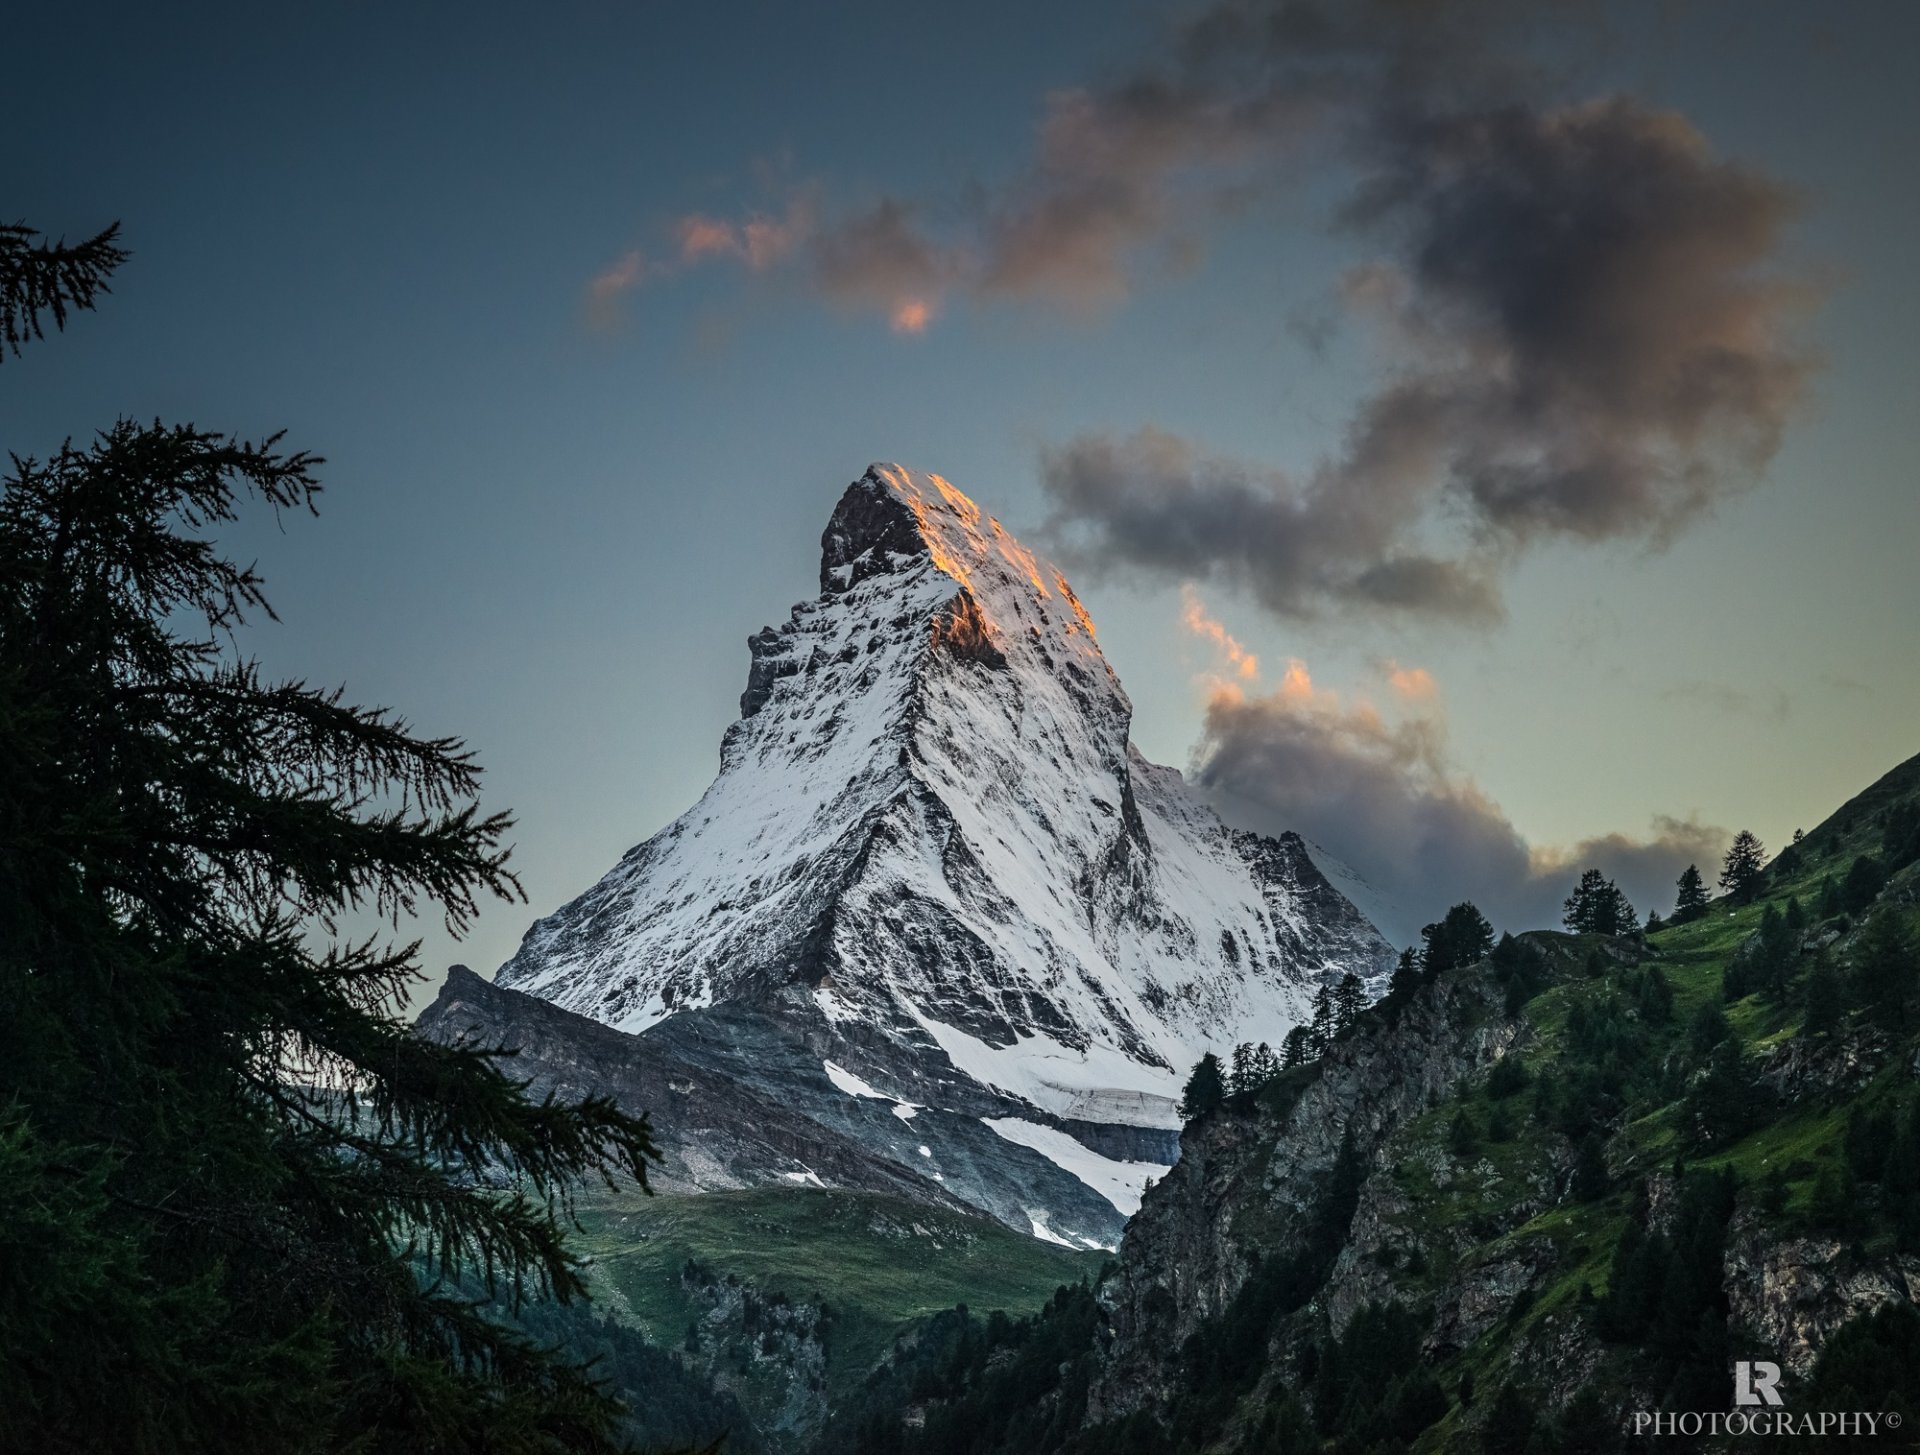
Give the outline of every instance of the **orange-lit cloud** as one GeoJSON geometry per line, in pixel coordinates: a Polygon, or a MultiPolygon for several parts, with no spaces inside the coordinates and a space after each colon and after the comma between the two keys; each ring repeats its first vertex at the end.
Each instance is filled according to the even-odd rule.
{"type": "MultiPolygon", "coordinates": [[[[1237,677],[1249,680],[1257,678],[1259,670],[1258,659],[1227,631],[1223,624],[1209,614],[1195,587],[1189,583],[1182,587],[1182,622],[1189,631],[1220,648],[1237,677]]],[[[1301,664],[1290,662],[1289,681],[1292,675],[1292,668],[1301,664]]]]}
{"type": "Polygon", "coordinates": [[[588,295],[589,319],[597,327],[611,323],[615,307],[620,297],[641,283],[652,269],[641,251],[631,250],[595,278],[589,286],[588,295]]]}
{"type": "Polygon", "coordinates": [[[587,292],[589,319],[598,327],[613,323],[620,298],[642,285],[654,283],[684,270],[714,262],[733,262],[756,274],[772,270],[807,243],[814,230],[812,201],[808,192],[795,191],[779,215],[755,212],[738,221],[692,212],[671,224],[672,244],[653,256],[633,248],[590,282],[587,292]]]}
{"type": "Polygon", "coordinates": [[[1390,689],[1400,698],[1414,702],[1432,701],[1437,695],[1439,687],[1430,672],[1423,668],[1404,666],[1391,658],[1380,663],[1380,668],[1390,689]]]}
{"type": "Polygon", "coordinates": [[[731,224],[697,214],[681,219],[677,226],[681,258],[686,261],[697,261],[709,255],[725,255],[736,251],[735,233],[731,224]]]}
{"type": "Polygon", "coordinates": [[[782,218],[757,213],[738,223],[696,213],[682,218],[676,225],[680,260],[690,266],[712,258],[731,258],[745,265],[750,271],[763,272],[782,261],[805,240],[811,229],[811,207],[803,198],[795,198],[782,218]]]}
{"type": "Polygon", "coordinates": [[[906,298],[896,304],[890,318],[891,326],[896,333],[917,334],[924,332],[934,315],[933,304],[922,298],[906,298]]]}

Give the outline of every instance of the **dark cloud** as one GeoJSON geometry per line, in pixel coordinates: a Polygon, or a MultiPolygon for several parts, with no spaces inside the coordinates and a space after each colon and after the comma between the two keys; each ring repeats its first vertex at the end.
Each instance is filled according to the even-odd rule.
{"type": "Polygon", "coordinates": [[[920,227],[912,206],[897,199],[883,199],[879,204],[817,235],[811,242],[812,263],[819,287],[835,301],[891,314],[903,304],[935,300],[964,268],[962,258],[931,240],[920,227]]]}
{"type": "MultiPolygon", "coordinates": [[[[1281,614],[1306,615],[1326,604],[1413,608],[1473,621],[1491,620],[1500,614],[1497,593],[1483,566],[1470,561],[1435,559],[1404,544],[1406,525],[1422,508],[1418,476],[1384,461],[1378,490],[1353,490],[1333,472],[1322,472],[1302,487],[1278,471],[1206,454],[1179,438],[1148,427],[1125,438],[1086,436],[1042,454],[1043,475],[1053,511],[1044,529],[1072,564],[1098,573],[1126,564],[1149,566],[1174,577],[1222,581],[1249,589],[1264,605],[1281,614]]],[[[1392,446],[1384,436],[1371,443],[1375,450],[1392,446]]]]}
{"type": "Polygon", "coordinates": [[[1282,116],[1290,139],[1304,117],[1338,117],[1338,151],[1357,179],[1341,225],[1378,255],[1346,279],[1345,304],[1380,331],[1383,381],[1356,409],[1341,449],[1301,475],[1219,459],[1160,432],[1085,436],[1046,453],[1042,465],[1056,542],[1078,562],[1235,582],[1284,615],[1355,607],[1483,620],[1498,616],[1498,569],[1518,549],[1552,538],[1658,545],[1764,470],[1806,385],[1812,361],[1790,341],[1790,326],[1809,293],[1773,266],[1795,201],[1780,183],[1718,156],[1684,117],[1618,97],[1555,106],[1539,100],[1540,77],[1493,55],[1501,36],[1489,6],[1223,4],[1201,17],[1184,47],[1193,73],[1230,86],[1217,56],[1265,57],[1268,99],[1299,99],[1293,108],[1238,100],[1242,115],[1282,116]]]}
{"type": "Polygon", "coordinates": [[[1452,903],[1471,898],[1504,930],[1558,925],[1562,901],[1583,869],[1595,866],[1617,881],[1639,910],[1671,908],[1675,880],[1689,862],[1712,867],[1732,835],[1720,828],[1671,818],[1658,818],[1645,838],[1611,833],[1562,848],[1531,845],[1491,798],[1447,763],[1445,721],[1434,704],[1412,716],[1394,717],[1316,689],[1297,666],[1279,690],[1256,697],[1225,687],[1213,697],[1193,766],[1195,777],[1230,821],[1265,832],[1298,831],[1359,871],[1396,911],[1381,928],[1403,943],[1452,903]]]}
{"type": "MultiPolygon", "coordinates": [[[[955,300],[1042,302],[1084,311],[1122,299],[1145,272],[1189,268],[1214,225],[1331,167],[1349,183],[1334,224],[1357,252],[1337,303],[1378,338],[1378,377],[1324,457],[1283,470],[1223,459],[1157,430],[1081,437],[1047,452],[1042,465],[1057,552],[1083,565],[1237,583],[1292,617],[1332,610],[1485,622],[1500,616],[1499,579],[1515,554],[1552,539],[1659,546],[1766,468],[1812,369],[1790,329],[1809,292],[1780,270],[1779,247],[1795,201],[1778,181],[1716,154],[1687,118],[1622,96],[1577,99],[1578,52],[1593,49],[1604,7],[1543,0],[1216,0],[1184,12],[1155,56],[1108,82],[1049,95],[1027,161],[1002,179],[941,198],[887,198],[855,210],[826,206],[822,189],[799,187],[783,212],[733,225],[702,217],[681,222],[682,259],[780,271],[837,304],[880,314],[902,332],[920,332],[955,300]]],[[[594,284],[596,304],[662,272],[622,263],[594,284]]]]}

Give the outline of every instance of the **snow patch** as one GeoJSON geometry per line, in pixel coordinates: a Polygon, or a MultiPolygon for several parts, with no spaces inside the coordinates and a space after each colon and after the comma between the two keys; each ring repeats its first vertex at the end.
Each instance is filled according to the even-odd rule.
{"type": "Polygon", "coordinates": [[[1073,1241],[1054,1232],[1048,1227],[1046,1219],[1048,1215],[1044,1212],[1037,1213],[1028,1212],[1033,1237],[1043,1241],[1071,1249],[1077,1249],[1078,1245],[1073,1241]]]}
{"type": "Polygon", "coordinates": [[[1160,1164],[1114,1160],[1093,1151],[1063,1131],[1019,1118],[982,1118],[983,1123],[1002,1138],[1040,1153],[1112,1203],[1120,1213],[1128,1217],[1138,1210],[1147,1183],[1165,1175],[1169,1168],[1160,1164]]]}
{"type": "Polygon", "coordinates": [[[825,1073],[834,1086],[845,1094],[879,1100],[893,1100],[888,1095],[876,1089],[859,1077],[832,1061],[822,1062],[825,1073]]]}

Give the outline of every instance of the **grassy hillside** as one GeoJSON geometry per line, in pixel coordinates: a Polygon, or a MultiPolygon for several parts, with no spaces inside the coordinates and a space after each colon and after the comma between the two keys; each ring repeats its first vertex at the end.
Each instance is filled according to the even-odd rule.
{"type": "MultiPolygon", "coordinates": [[[[904,1351],[870,1391],[874,1403],[914,1390],[914,1420],[864,1411],[877,1444],[842,1428],[844,1448],[1129,1452],[1618,1449],[1628,1411],[1727,1409],[1733,1358],[1773,1358],[1787,1365],[1789,1407],[1910,1411],[1906,1380],[1920,1359],[1920,1325],[1908,1295],[1920,1267],[1920,759],[1913,759],[1861,794],[1774,862],[1754,903],[1715,902],[1692,921],[1617,941],[1540,931],[1502,945],[1487,962],[1448,974],[1486,979],[1485,1020],[1513,1028],[1505,1055],[1468,1072],[1379,1143],[1345,1186],[1264,1188],[1227,1218],[1228,1233],[1256,1272],[1222,1313],[1162,1356],[1163,1380],[1135,1415],[1098,1427],[1035,1418],[1029,1411],[1087,1407],[1084,1379],[1098,1380],[1097,1310],[1073,1309],[1081,1346],[1037,1373],[1020,1354],[1069,1328],[949,1326],[945,1345],[904,1351]],[[1314,1218],[1338,1221],[1340,1250],[1313,1256],[1276,1239],[1293,1206],[1318,1202],[1314,1218]]],[[[1301,1134],[1286,1120],[1309,1066],[1222,1110],[1219,1144],[1262,1166],[1279,1140],[1301,1134]]]]}
{"type": "MultiPolygon", "coordinates": [[[[737,1278],[758,1297],[820,1308],[828,1396],[857,1382],[901,1333],[935,1312],[963,1303],[981,1312],[1037,1310],[1059,1287],[1094,1275],[1107,1255],[1080,1253],[1021,1235],[983,1217],[937,1211],[870,1193],[808,1188],[760,1188],[735,1192],[649,1198],[633,1192],[600,1195],[583,1204],[576,1248],[591,1259],[598,1304],[668,1348],[684,1346],[689,1328],[714,1306],[705,1278],[737,1278]]],[[[751,1410],[762,1414],[786,1396],[792,1372],[781,1361],[743,1361],[734,1383],[751,1410]]]]}

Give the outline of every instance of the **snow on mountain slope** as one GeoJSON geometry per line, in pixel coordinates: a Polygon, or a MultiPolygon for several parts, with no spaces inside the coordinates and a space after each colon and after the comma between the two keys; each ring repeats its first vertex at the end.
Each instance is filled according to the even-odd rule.
{"type": "Polygon", "coordinates": [[[1399,901],[1391,897],[1350,865],[1313,840],[1304,840],[1306,851],[1317,869],[1391,943],[1401,948],[1420,944],[1418,921],[1399,901]]]}
{"type": "Polygon", "coordinates": [[[1116,1160],[1096,1153],[1063,1131],[1019,1118],[982,1119],[992,1131],[1011,1142],[1032,1148],[1108,1199],[1122,1215],[1130,1216],[1139,1209],[1145,1187],[1171,1169],[1166,1165],[1116,1160]]]}
{"type": "Polygon", "coordinates": [[[1127,741],[1131,707],[1067,581],[940,477],[877,464],[842,496],[822,540],[821,594],[755,637],[741,718],[725,733],[720,772],[696,807],[625,857],[597,886],[532,928],[498,982],[636,1034],[690,1008],[744,1001],[807,1022],[844,1075],[901,1102],[955,1104],[967,1085],[1067,1119],[1165,1127],[1183,1074],[1200,1052],[1251,1039],[1278,1044],[1322,979],[1353,970],[1374,984],[1391,968],[1392,948],[1318,870],[1298,837],[1264,838],[1227,829],[1172,770],[1146,763],[1127,741]]]}

